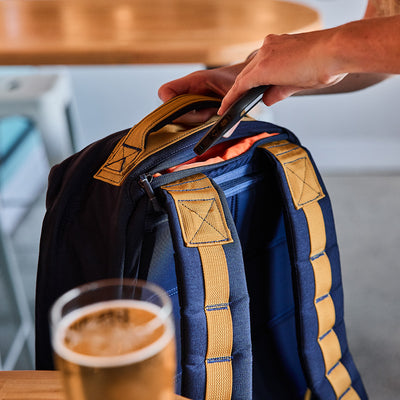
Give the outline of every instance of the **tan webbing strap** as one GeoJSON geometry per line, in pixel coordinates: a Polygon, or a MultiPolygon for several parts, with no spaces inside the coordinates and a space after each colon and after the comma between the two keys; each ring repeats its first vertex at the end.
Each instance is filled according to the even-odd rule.
{"type": "Polygon", "coordinates": [[[325,224],[321,208],[318,201],[325,197],[311,162],[306,151],[296,144],[283,140],[260,146],[275,156],[283,167],[291,194],[294,206],[298,210],[303,210],[307,220],[310,242],[310,261],[313,268],[315,283],[314,303],[319,325],[318,342],[321,349],[325,364],[325,374],[335,392],[337,399],[355,400],[360,398],[353,388],[350,376],[347,370],[340,361],[342,356],[339,340],[333,329],[336,317],[334,304],[330,294],[332,282],[332,273],[329,259],[325,251],[326,239],[325,224]]]}
{"type": "Polygon", "coordinates": [[[229,277],[225,253],[223,248],[224,244],[233,242],[230,231],[226,222],[221,202],[217,192],[207,177],[202,174],[198,174],[161,187],[173,197],[178,214],[184,242],[187,247],[197,247],[201,258],[204,279],[205,299],[204,307],[207,323],[208,339],[206,359],[206,400],[230,400],[232,393],[232,359],[233,333],[232,319],[229,304],[229,277]]]}

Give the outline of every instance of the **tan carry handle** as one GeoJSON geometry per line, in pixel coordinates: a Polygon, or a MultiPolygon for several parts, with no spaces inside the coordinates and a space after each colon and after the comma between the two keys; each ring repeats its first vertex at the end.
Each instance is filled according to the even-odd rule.
{"type": "Polygon", "coordinates": [[[213,124],[215,121],[208,122],[188,130],[183,130],[176,126],[168,131],[164,132],[160,130],[174,120],[190,111],[207,108],[215,108],[219,107],[221,100],[217,98],[199,95],[181,95],[170,100],[159,107],[147,116],[130,130],[126,136],[124,136],[116,146],[106,161],[95,175],[94,178],[98,179],[117,186],[121,185],[124,180],[136,165],[154,153],[192,134],[213,124]],[[151,135],[155,131],[160,131],[157,134],[151,135]]]}

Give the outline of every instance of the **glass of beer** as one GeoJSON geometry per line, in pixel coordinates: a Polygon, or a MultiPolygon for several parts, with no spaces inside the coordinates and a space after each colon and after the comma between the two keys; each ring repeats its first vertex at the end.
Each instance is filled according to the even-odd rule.
{"type": "Polygon", "coordinates": [[[159,287],[151,283],[135,280],[115,279],[94,282],[75,288],[61,296],[54,304],[50,312],[52,343],[56,366],[62,373],[67,400],[129,400],[133,399],[148,400],[167,400],[174,399],[174,377],[176,368],[174,330],[172,315],[172,304],[167,294],[159,287]]]}

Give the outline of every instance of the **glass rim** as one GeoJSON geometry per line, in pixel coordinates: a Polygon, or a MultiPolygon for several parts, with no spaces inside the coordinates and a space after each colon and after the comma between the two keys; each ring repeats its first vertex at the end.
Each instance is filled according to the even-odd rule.
{"type": "MultiPolygon", "coordinates": [[[[82,294],[89,291],[113,286],[136,286],[144,288],[146,287],[155,293],[162,301],[162,306],[159,306],[162,312],[162,317],[167,318],[172,312],[172,303],[167,293],[161,287],[154,283],[145,280],[126,278],[111,278],[107,279],[97,280],[80,285],[69,290],[56,299],[52,306],[51,306],[49,318],[52,326],[63,319],[62,312],[63,307],[70,301],[82,294]]],[[[101,300],[95,301],[100,303],[101,300]]]]}
{"type": "MultiPolygon", "coordinates": [[[[54,351],[62,357],[71,362],[75,362],[80,365],[95,368],[106,368],[119,367],[133,363],[139,362],[152,356],[167,344],[173,335],[174,328],[170,316],[172,312],[172,302],[167,293],[162,288],[155,284],[147,281],[134,279],[117,278],[115,279],[107,279],[91,282],[74,288],[68,291],[58,298],[52,307],[50,313],[51,343],[54,351]],[[63,346],[59,345],[60,336],[59,330],[63,330],[63,320],[68,319],[68,315],[62,316],[62,308],[69,302],[83,293],[93,290],[110,287],[112,286],[117,287],[130,286],[134,286],[148,289],[158,297],[161,301],[162,305],[151,304],[160,310],[153,319],[145,323],[143,332],[152,330],[161,325],[165,325],[166,329],[160,338],[146,347],[141,349],[118,355],[101,356],[80,354],[63,346]]],[[[81,308],[86,308],[109,300],[99,299],[81,308]]],[[[146,300],[125,299],[128,301],[132,300],[146,302],[146,300]]],[[[113,299],[112,301],[124,301],[124,299],[113,299]]],[[[75,313],[79,308],[71,311],[70,314],[75,313]]]]}

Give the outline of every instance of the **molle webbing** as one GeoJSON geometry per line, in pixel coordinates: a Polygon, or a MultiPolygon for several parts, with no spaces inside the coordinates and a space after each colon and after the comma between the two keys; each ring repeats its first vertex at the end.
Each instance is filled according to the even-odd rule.
{"type": "MultiPolygon", "coordinates": [[[[345,342],[345,336],[339,341],[338,336],[344,333],[335,330],[336,318],[335,304],[331,295],[332,283],[332,271],[330,261],[326,251],[326,232],[323,211],[319,203],[325,196],[317,177],[313,166],[306,151],[298,145],[285,141],[279,141],[260,146],[270,153],[283,169],[284,175],[280,173],[283,185],[287,182],[286,193],[290,193],[293,205],[289,213],[294,231],[297,223],[292,215],[298,213],[304,213],[308,230],[308,240],[305,234],[301,242],[309,241],[309,261],[314,277],[314,290],[313,303],[314,311],[309,314],[303,312],[311,304],[300,303],[300,325],[303,330],[310,329],[314,323],[316,313],[318,328],[314,340],[318,345],[322,354],[323,364],[319,366],[333,390],[334,395],[329,397],[344,400],[356,400],[360,398],[352,385],[352,380],[347,368],[342,364],[342,352],[341,343],[345,342]],[[307,320],[308,315],[312,316],[307,320]]],[[[311,349],[303,349],[306,364],[315,363],[307,358],[307,352],[311,349]]],[[[318,369],[318,365],[307,366],[311,369],[318,369]]],[[[295,247],[302,247],[307,244],[297,243],[295,247]]],[[[317,383],[313,392],[319,392],[317,383]]],[[[326,385],[326,381],[321,384],[326,385]]]]}

